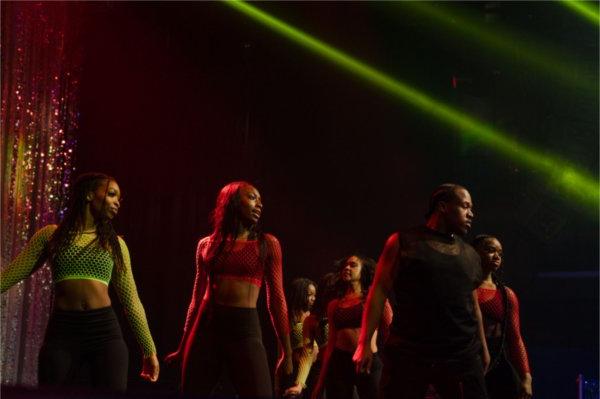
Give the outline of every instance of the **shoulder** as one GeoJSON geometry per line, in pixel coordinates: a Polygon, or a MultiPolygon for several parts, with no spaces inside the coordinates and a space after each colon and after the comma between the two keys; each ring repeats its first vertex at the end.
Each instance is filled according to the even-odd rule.
{"type": "Polygon", "coordinates": [[[197,245],[198,249],[203,248],[210,244],[211,241],[212,243],[212,239],[211,236],[207,236],[200,238],[197,245]]]}
{"type": "Polygon", "coordinates": [[[382,255],[382,259],[384,259],[388,262],[393,262],[396,258],[400,250],[400,233],[397,232],[390,235],[387,239],[383,249],[382,255]]]}
{"type": "Polygon", "coordinates": [[[309,330],[314,328],[317,326],[318,322],[317,317],[313,314],[312,313],[306,317],[303,323],[303,327],[305,330],[309,330]]]}
{"type": "Polygon", "coordinates": [[[463,244],[464,248],[464,252],[468,259],[479,267],[481,260],[480,256],[470,243],[466,242],[464,239],[460,238],[463,244]]]}
{"type": "Polygon", "coordinates": [[[386,241],[386,246],[395,246],[397,247],[399,245],[401,234],[400,232],[395,232],[389,236],[386,241]]]}
{"type": "Polygon", "coordinates": [[[337,308],[339,303],[339,299],[334,299],[330,301],[327,306],[328,313],[332,312],[337,308]]]}
{"type": "Polygon", "coordinates": [[[45,226],[38,230],[35,234],[37,236],[44,236],[48,237],[52,235],[57,229],[59,225],[54,224],[50,224],[45,226]]]}
{"type": "Polygon", "coordinates": [[[273,235],[269,233],[265,233],[263,236],[264,239],[266,243],[267,243],[270,245],[275,245],[280,246],[280,243],[278,239],[273,235]]]}
{"type": "Polygon", "coordinates": [[[212,236],[206,236],[201,238],[200,238],[197,244],[196,251],[196,255],[197,261],[203,259],[207,254],[208,249],[213,241],[212,236]]]}
{"type": "Polygon", "coordinates": [[[504,287],[508,298],[511,303],[517,303],[518,305],[518,298],[515,292],[510,287],[506,286],[504,287]]]}
{"type": "Polygon", "coordinates": [[[263,234],[263,239],[270,254],[277,253],[281,253],[281,246],[279,241],[274,235],[267,233],[263,234]]]}
{"type": "Polygon", "coordinates": [[[479,256],[477,252],[472,245],[463,238],[460,238],[459,236],[459,238],[463,243],[465,250],[466,251],[467,251],[471,254],[477,255],[478,258],[479,256]]]}
{"type": "Polygon", "coordinates": [[[54,234],[58,227],[56,224],[51,224],[43,227],[35,232],[35,233],[31,239],[31,241],[40,242],[40,241],[45,242],[49,241],[53,234],[54,234]]]}
{"type": "Polygon", "coordinates": [[[117,236],[119,244],[122,250],[128,250],[128,247],[123,237],[124,236],[119,235],[117,236]]]}

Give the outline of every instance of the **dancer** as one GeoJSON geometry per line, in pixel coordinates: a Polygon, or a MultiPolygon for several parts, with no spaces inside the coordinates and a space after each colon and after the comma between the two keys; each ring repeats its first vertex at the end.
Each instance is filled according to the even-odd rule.
{"type": "Polygon", "coordinates": [[[518,298],[512,289],[504,285],[498,277],[499,270],[502,265],[503,253],[502,245],[496,237],[488,235],[478,235],[473,242],[473,246],[479,254],[482,261],[483,281],[477,291],[485,330],[487,343],[491,356],[490,368],[485,378],[488,392],[490,399],[526,399],[532,397],[532,380],[527,353],[520,331],[519,308],[518,298]]]}
{"type": "Polygon", "coordinates": [[[318,294],[310,314],[304,319],[303,326],[303,332],[304,350],[301,354],[300,365],[298,373],[297,384],[287,389],[284,395],[292,397],[302,395],[303,398],[310,398],[317,381],[321,368],[324,350],[328,341],[329,327],[326,309],[329,302],[336,297],[336,288],[339,274],[335,272],[331,272],[324,275],[320,280],[317,289],[318,294]]]}
{"type": "MultiPolygon", "coordinates": [[[[372,366],[368,373],[356,372],[352,359],[360,335],[361,323],[365,300],[372,281],[375,268],[375,260],[358,255],[352,255],[340,261],[338,298],[330,302],[328,306],[329,330],[329,337],[318,382],[312,394],[313,399],[320,398],[324,388],[328,399],[352,399],[355,387],[361,399],[379,397],[379,386],[381,374],[381,362],[377,355],[377,331],[374,331],[368,344],[373,355],[372,360],[372,366]]],[[[386,335],[392,318],[391,307],[385,302],[380,332],[386,335]]]]}
{"type": "Polygon", "coordinates": [[[167,357],[165,361],[173,361],[182,357],[182,392],[210,396],[225,365],[236,391],[242,397],[272,397],[273,392],[266,352],[263,343],[256,305],[262,282],[266,285],[267,302],[273,325],[280,343],[282,356],[278,361],[277,370],[283,365],[283,372],[288,375],[292,372],[292,352],[290,342],[287,309],[282,283],[282,256],[279,242],[273,235],[260,233],[258,224],[262,211],[262,202],[258,190],[247,182],[234,182],[223,187],[218,196],[213,214],[213,233],[199,241],[196,254],[196,278],[182,338],[178,350],[167,357]]]}
{"type": "MultiPolygon", "coordinates": [[[[308,278],[297,278],[292,281],[287,292],[290,322],[290,337],[293,354],[293,370],[291,384],[286,384],[286,387],[290,385],[301,389],[305,387],[306,381],[312,365],[318,352],[316,345],[313,341],[312,346],[308,346],[303,334],[303,326],[306,319],[310,316],[312,308],[316,300],[317,292],[316,284],[308,278]]],[[[287,397],[298,397],[301,392],[294,392],[287,390],[284,395],[287,397]]]]}
{"type": "Polygon", "coordinates": [[[111,222],[120,209],[121,191],[115,179],[101,173],[88,173],[80,176],[74,184],[64,219],[57,225],[49,225],[36,232],[20,254],[1,272],[0,279],[2,292],[28,276],[49,260],[51,266],[54,285],[54,302],[44,341],[39,358],[39,382],[41,386],[72,386],[82,379],[90,381],[93,388],[116,391],[126,391],[128,364],[128,351],[109,297],[108,287],[111,283],[123,306],[127,318],[143,353],[141,377],[153,382],[158,379],[159,365],[154,344],[149,329],[144,309],[139,299],[131,265],[129,252],[124,240],[115,233],[111,222]],[[90,376],[80,376],[80,371],[90,369],[90,376]]]}
{"type": "Polygon", "coordinates": [[[354,358],[359,370],[372,369],[371,337],[379,321],[385,299],[392,294],[394,298],[394,319],[385,349],[386,361],[382,383],[385,398],[422,399],[430,383],[441,398],[481,399],[487,397],[484,379],[484,370],[489,361],[476,289],[481,281],[480,259],[474,249],[459,237],[470,230],[473,215],[471,195],[464,187],[454,184],[445,184],[438,187],[431,196],[426,224],[403,233],[395,233],[389,237],[379,261],[374,283],[369,295],[362,324],[362,332],[354,358]]]}

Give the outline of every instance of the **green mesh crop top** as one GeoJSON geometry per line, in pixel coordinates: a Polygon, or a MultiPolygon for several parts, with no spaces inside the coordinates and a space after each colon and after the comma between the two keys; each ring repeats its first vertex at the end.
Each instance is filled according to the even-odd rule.
{"type": "MultiPolygon", "coordinates": [[[[53,283],[71,279],[97,280],[107,285],[112,282],[136,338],[145,356],[157,353],[151,336],[144,309],[139,299],[135,282],[133,277],[129,252],[124,240],[119,237],[119,241],[123,257],[124,269],[120,272],[113,272],[114,264],[112,256],[95,241],[96,234],[79,234],[70,245],[57,256],[52,266],[53,283]]],[[[0,293],[5,291],[31,274],[38,263],[50,238],[56,229],[57,225],[49,225],[37,231],[19,255],[0,272],[0,293]]]]}

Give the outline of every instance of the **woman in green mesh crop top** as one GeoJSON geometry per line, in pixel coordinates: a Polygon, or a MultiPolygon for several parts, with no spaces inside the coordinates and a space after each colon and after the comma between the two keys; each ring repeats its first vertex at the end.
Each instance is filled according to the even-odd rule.
{"type": "Polygon", "coordinates": [[[283,396],[297,397],[295,398],[308,397],[302,392],[307,386],[307,381],[311,371],[311,367],[318,353],[318,345],[313,341],[305,340],[304,333],[304,322],[310,316],[312,308],[315,302],[317,293],[316,284],[311,280],[307,278],[296,278],[291,282],[286,291],[290,329],[290,338],[292,349],[293,371],[291,380],[285,382],[285,386],[286,390],[283,396]]]}
{"type": "Polygon", "coordinates": [[[74,185],[65,216],[60,225],[49,225],[37,231],[22,251],[0,274],[0,283],[2,293],[32,273],[47,261],[51,264],[55,292],[53,309],[39,357],[39,384],[47,386],[68,386],[83,383],[104,390],[125,391],[127,382],[128,353],[108,292],[108,286],[112,283],[143,353],[142,378],[154,382],[158,379],[159,367],[155,348],[149,329],[144,309],[139,299],[132,271],[128,249],[123,239],[117,236],[111,223],[120,208],[120,190],[116,181],[107,175],[95,173],[81,175],[74,185]],[[89,370],[89,375],[82,375],[82,370],[89,370]]]}

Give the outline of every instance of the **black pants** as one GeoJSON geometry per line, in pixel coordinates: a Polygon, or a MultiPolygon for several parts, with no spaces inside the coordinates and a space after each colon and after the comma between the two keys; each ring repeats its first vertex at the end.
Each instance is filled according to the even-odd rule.
{"type": "Polygon", "coordinates": [[[514,368],[506,358],[504,354],[502,354],[497,363],[485,376],[485,380],[489,397],[491,399],[517,399],[520,391],[520,379],[514,368]]]}
{"type": "Polygon", "coordinates": [[[386,349],[384,361],[384,370],[382,380],[382,387],[385,399],[423,399],[428,385],[432,385],[439,396],[443,399],[487,399],[482,363],[478,355],[457,360],[450,360],[439,362],[425,362],[420,359],[400,355],[393,350],[386,349]]]}
{"type": "Polygon", "coordinates": [[[50,318],[45,337],[39,356],[38,375],[40,386],[78,386],[111,391],[125,391],[127,386],[128,360],[128,349],[123,339],[121,330],[116,316],[112,307],[85,311],[68,311],[54,310],[50,318]]]}
{"type": "Polygon", "coordinates": [[[208,396],[213,394],[223,372],[227,372],[229,378],[240,397],[255,398],[271,398],[273,394],[270,373],[265,349],[262,342],[262,336],[257,312],[255,308],[240,308],[211,304],[195,324],[185,351],[184,356],[182,375],[182,392],[208,396]]]}
{"type": "Polygon", "coordinates": [[[330,359],[325,382],[325,387],[327,399],[352,399],[355,386],[360,399],[379,398],[379,387],[382,369],[382,364],[378,355],[374,354],[372,367],[370,373],[356,373],[355,363],[352,360],[353,353],[344,351],[335,348],[330,359]]]}

